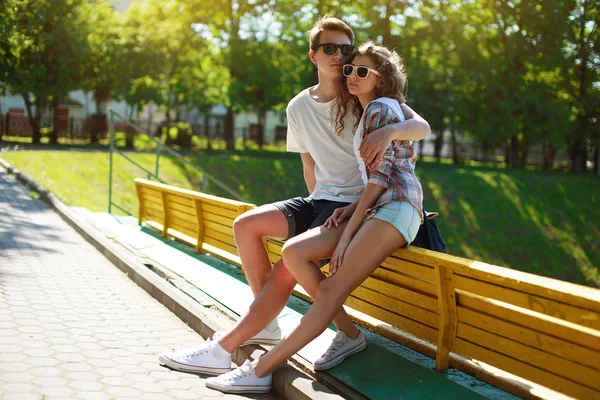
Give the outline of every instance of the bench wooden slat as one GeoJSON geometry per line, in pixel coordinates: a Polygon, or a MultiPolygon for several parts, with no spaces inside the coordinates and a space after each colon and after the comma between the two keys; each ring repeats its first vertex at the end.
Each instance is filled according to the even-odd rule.
{"type": "Polygon", "coordinates": [[[209,213],[210,213],[228,218],[235,219],[238,215],[237,211],[232,210],[224,208],[222,208],[206,203],[207,204],[203,204],[203,210],[209,213]]]}
{"type": "Polygon", "coordinates": [[[194,248],[196,245],[196,238],[198,234],[198,233],[197,229],[191,229],[180,224],[179,222],[171,221],[169,226],[169,230],[167,233],[171,234],[171,231],[174,230],[182,233],[194,239],[194,248]]]}
{"type": "Polygon", "coordinates": [[[385,281],[372,277],[370,277],[365,280],[361,286],[380,293],[394,299],[400,300],[422,308],[437,314],[438,312],[438,305],[435,297],[426,295],[409,289],[403,288],[385,281]]]}
{"type": "Polygon", "coordinates": [[[170,215],[175,216],[183,220],[192,221],[196,221],[197,219],[196,212],[194,208],[193,213],[184,212],[175,208],[172,207],[172,203],[167,206],[170,215]]]}
{"type": "Polygon", "coordinates": [[[209,221],[218,223],[232,227],[234,219],[227,217],[222,216],[207,212],[203,213],[205,221],[209,221]]]}
{"type": "Polygon", "coordinates": [[[561,377],[541,369],[532,366],[522,361],[501,354],[465,340],[461,338],[457,338],[455,348],[457,353],[472,359],[479,360],[524,378],[573,397],[583,399],[600,399],[600,392],[586,386],[561,377]]]}
{"type": "Polygon", "coordinates": [[[394,314],[401,315],[426,325],[437,330],[438,326],[438,318],[437,314],[423,308],[395,299],[389,297],[382,294],[360,286],[351,293],[356,298],[375,305],[394,314]]]}
{"type": "Polygon", "coordinates": [[[413,277],[432,282],[432,283],[436,281],[434,269],[432,267],[426,266],[408,261],[397,259],[392,257],[388,257],[382,264],[382,266],[393,271],[397,272],[413,277]]]}
{"type": "Polygon", "coordinates": [[[564,339],[553,336],[547,332],[542,330],[538,330],[530,326],[525,326],[508,321],[465,307],[459,306],[457,310],[459,322],[485,330],[489,332],[493,332],[503,337],[520,342],[533,348],[537,348],[550,354],[588,366],[595,369],[600,373],[600,351],[596,351],[564,339]]]}
{"type": "Polygon", "coordinates": [[[218,223],[206,220],[204,220],[205,228],[214,230],[227,235],[232,236],[234,235],[233,228],[230,226],[225,225],[218,223]]]}
{"type": "Polygon", "coordinates": [[[171,193],[167,193],[167,197],[170,203],[189,208],[189,209],[194,210],[194,198],[191,196],[182,196],[177,194],[171,193]]]}
{"type": "Polygon", "coordinates": [[[534,326],[539,330],[547,333],[553,336],[585,346],[600,352],[600,332],[592,329],[530,310],[492,299],[457,290],[457,301],[459,305],[517,324],[525,326],[534,326]]]}
{"type": "Polygon", "coordinates": [[[458,323],[457,337],[512,358],[518,359],[530,365],[597,390],[600,390],[600,385],[599,372],[596,370],[571,361],[523,344],[519,341],[515,341],[461,322],[458,323]]]}
{"type": "Polygon", "coordinates": [[[168,197],[167,200],[167,206],[170,210],[177,211],[177,213],[191,216],[195,218],[196,214],[196,210],[193,201],[191,206],[184,205],[173,201],[172,197],[168,197]]]}
{"type": "Polygon", "coordinates": [[[406,317],[393,313],[357,298],[352,296],[346,300],[345,304],[354,309],[386,322],[395,327],[406,331],[420,338],[432,343],[435,343],[437,338],[437,329],[435,329],[406,317]]]}
{"type": "Polygon", "coordinates": [[[205,237],[205,243],[207,243],[211,245],[221,249],[235,255],[239,255],[236,247],[223,242],[213,238],[207,237],[205,237]]]}
{"type": "Polygon", "coordinates": [[[169,220],[170,222],[169,227],[175,228],[175,226],[180,226],[197,233],[198,231],[198,227],[197,223],[195,219],[187,218],[184,219],[171,213],[170,216],[169,220]]]}
{"type": "Polygon", "coordinates": [[[497,285],[463,276],[455,276],[455,288],[468,292],[495,299],[524,308],[529,309],[551,316],[589,327],[596,330],[600,330],[600,319],[598,313],[546,298],[531,294],[522,292],[521,290],[497,285]]]}
{"type": "Polygon", "coordinates": [[[210,229],[206,229],[205,232],[205,237],[210,237],[232,246],[236,246],[236,244],[233,236],[222,233],[215,230],[210,229]]]}
{"type": "Polygon", "coordinates": [[[410,277],[382,268],[377,268],[371,276],[381,280],[398,286],[417,291],[433,296],[437,297],[436,287],[433,282],[424,281],[410,277]]]}
{"type": "Polygon", "coordinates": [[[144,197],[141,202],[148,208],[158,209],[156,210],[164,211],[162,200],[163,199],[155,199],[144,197]]]}

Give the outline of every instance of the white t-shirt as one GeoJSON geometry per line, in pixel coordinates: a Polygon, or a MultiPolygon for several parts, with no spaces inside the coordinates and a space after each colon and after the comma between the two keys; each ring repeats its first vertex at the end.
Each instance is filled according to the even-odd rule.
{"type": "Polygon", "coordinates": [[[365,186],[362,180],[357,160],[353,152],[353,139],[354,115],[350,106],[344,120],[344,129],[341,137],[336,134],[335,116],[337,111],[336,100],[325,103],[319,103],[311,97],[309,89],[305,89],[296,96],[289,102],[286,110],[288,123],[287,136],[287,152],[309,153],[315,161],[315,171],[316,185],[311,198],[351,203],[359,200],[365,186]]]}

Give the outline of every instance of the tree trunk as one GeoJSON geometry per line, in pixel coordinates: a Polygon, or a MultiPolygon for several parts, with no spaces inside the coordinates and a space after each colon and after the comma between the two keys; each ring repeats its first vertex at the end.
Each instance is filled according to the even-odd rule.
{"type": "Polygon", "coordinates": [[[53,116],[53,128],[50,135],[50,143],[53,144],[58,144],[59,122],[58,104],[59,104],[58,96],[55,95],[53,101],[52,100],[53,116]]]}
{"type": "Polygon", "coordinates": [[[4,120],[5,122],[3,115],[3,111],[0,102],[0,141],[2,141],[2,137],[4,133],[4,120]]]}
{"type": "Polygon", "coordinates": [[[207,148],[208,150],[212,150],[211,140],[210,129],[210,112],[208,109],[204,114],[204,134],[207,140],[207,148]]]}
{"type": "Polygon", "coordinates": [[[228,150],[232,150],[235,148],[234,125],[233,111],[231,107],[228,107],[227,112],[225,119],[225,128],[224,135],[226,143],[226,147],[228,150]]]}
{"type": "Polygon", "coordinates": [[[262,149],[264,144],[265,130],[266,115],[266,111],[264,110],[260,110],[258,114],[259,129],[258,142],[259,148],[262,149]]]}
{"type": "MultiPolygon", "coordinates": [[[[41,138],[41,134],[39,128],[39,115],[40,111],[39,108],[41,104],[40,100],[36,100],[36,115],[34,116],[31,109],[31,102],[28,95],[23,95],[29,119],[30,125],[32,132],[32,143],[36,144],[40,142],[41,138]]],[[[38,99],[37,95],[35,99],[38,99]]]]}
{"type": "Polygon", "coordinates": [[[512,135],[510,142],[510,167],[515,168],[523,168],[522,161],[520,151],[520,146],[519,139],[517,135],[512,135]]]}
{"type": "Polygon", "coordinates": [[[434,143],[434,156],[439,164],[441,161],[441,153],[443,145],[443,131],[441,131],[436,134],[436,137],[434,143]]]}
{"type": "Polygon", "coordinates": [[[451,134],[451,143],[452,159],[455,164],[459,162],[458,151],[458,141],[457,134],[456,130],[452,129],[451,134]]]}

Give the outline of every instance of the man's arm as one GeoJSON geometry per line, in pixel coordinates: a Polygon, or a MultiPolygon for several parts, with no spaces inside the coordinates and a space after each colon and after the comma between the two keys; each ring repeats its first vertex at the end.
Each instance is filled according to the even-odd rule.
{"type": "Polygon", "coordinates": [[[316,185],[315,168],[315,162],[310,153],[300,153],[303,165],[303,172],[305,181],[309,194],[312,194],[316,185]]]}
{"type": "Polygon", "coordinates": [[[370,167],[375,167],[393,140],[407,141],[405,140],[416,141],[421,140],[429,136],[431,132],[428,122],[406,105],[402,103],[401,107],[406,121],[398,123],[387,125],[373,132],[364,139],[360,148],[360,154],[366,164],[370,167]]]}

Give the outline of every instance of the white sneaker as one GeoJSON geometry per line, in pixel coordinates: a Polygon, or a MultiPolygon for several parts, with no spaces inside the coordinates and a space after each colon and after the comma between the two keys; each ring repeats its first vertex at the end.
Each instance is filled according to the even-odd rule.
{"type": "Polygon", "coordinates": [[[344,359],[353,354],[357,353],[366,348],[366,341],[361,331],[357,338],[353,339],[349,337],[342,331],[338,331],[332,343],[323,355],[323,356],[314,362],[313,367],[315,371],[322,371],[330,369],[341,363],[344,359]]]}
{"type": "Polygon", "coordinates": [[[178,351],[161,353],[158,358],[161,363],[175,370],[186,372],[190,372],[202,374],[215,375],[219,375],[232,370],[231,365],[231,356],[218,356],[215,347],[219,344],[215,341],[208,340],[198,346],[191,348],[178,351]]]}
{"type": "Polygon", "coordinates": [[[254,367],[250,361],[246,360],[243,365],[229,372],[217,377],[207,378],[205,382],[206,387],[226,393],[266,393],[271,390],[272,380],[272,375],[270,374],[262,378],[258,378],[255,373],[254,367]]]}
{"type": "MultiPolygon", "coordinates": [[[[253,337],[244,342],[241,346],[249,345],[254,344],[265,345],[269,345],[273,346],[278,344],[280,342],[282,334],[281,329],[277,326],[275,330],[271,331],[268,330],[268,327],[264,329],[253,337]]],[[[227,333],[223,331],[216,331],[213,336],[213,340],[218,340],[222,337],[227,333]]]]}

